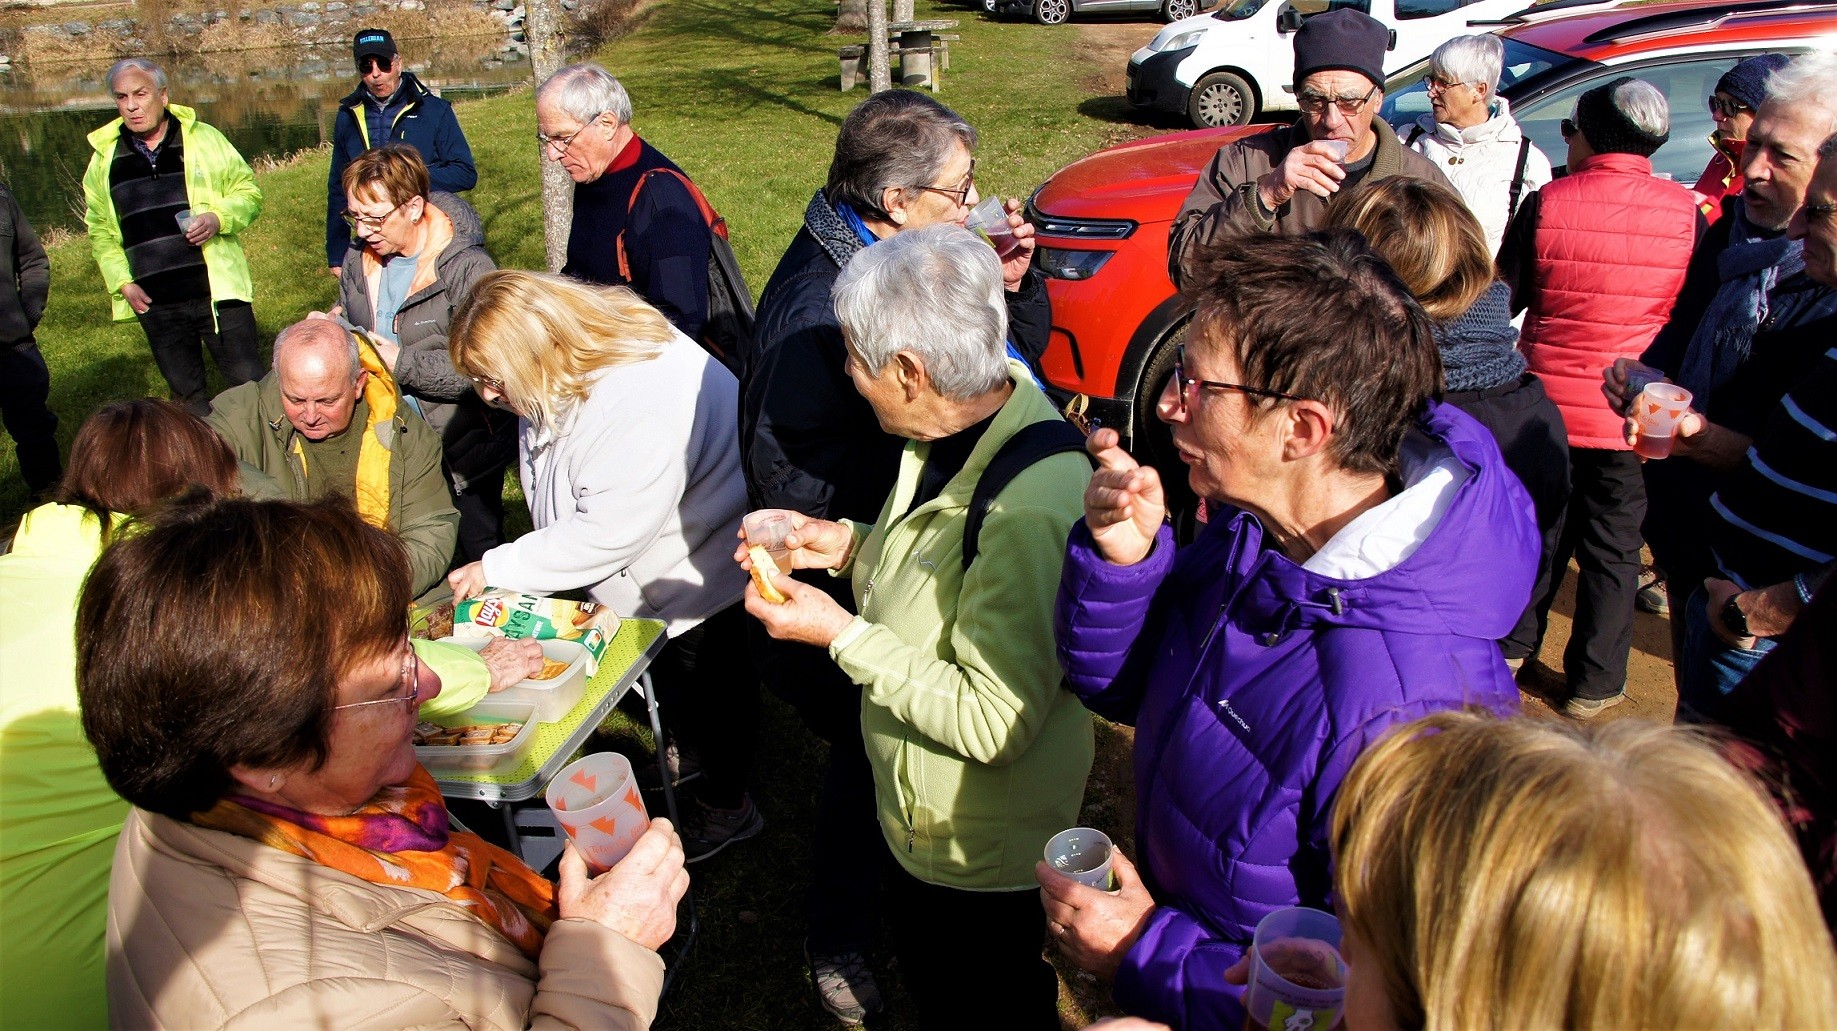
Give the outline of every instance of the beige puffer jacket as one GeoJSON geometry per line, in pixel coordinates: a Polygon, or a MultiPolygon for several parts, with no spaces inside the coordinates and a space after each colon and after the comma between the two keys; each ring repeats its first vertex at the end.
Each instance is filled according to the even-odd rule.
{"type": "Polygon", "coordinates": [[[658,954],[588,920],[558,920],[547,936],[539,968],[506,938],[436,893],[375,885],[257,842],[134,809],[119,838],[111,881],[107,940],[110,1023],[113,1027],[260,1028],[306,1026],[337,1028],[645,1028],[654,1016],[665,969],[658,954]]]}

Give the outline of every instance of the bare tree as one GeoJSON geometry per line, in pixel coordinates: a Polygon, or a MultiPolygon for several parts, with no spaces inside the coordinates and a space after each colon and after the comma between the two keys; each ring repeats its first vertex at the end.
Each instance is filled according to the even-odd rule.
{"type": "Polygon", "coordinates": [[[914,7],[914,0],[893,0],[893,9],[892,20],[897,23],[902,22],[909,23],[915,20],[914,7]]]}
{"type": "Polygon", "coordinates": [[[870,93],[877,93],[892,88],[889,59],[886,0],[868,0],[869,69],[870,93]]]}
{"type": "MultiPolygon", "coordinates": [[[[550,271],[558,272],[564,264],[572,217],[573,182],[558,163],[547,160],[547,153],[538,153],[542,179],[542,205],[547,264],[550,271]]],[[[563,66],[563,44],[558,0],[526,0],[526,30],[535,81],[538,85],[563,66]]]]}
{"type": "Polygon", "coordinates": [[[841,0],[839,7],[837,20],[832,30],[833,34],[858,35],[866,31],[868,23],[867,0],[841,0]]]}

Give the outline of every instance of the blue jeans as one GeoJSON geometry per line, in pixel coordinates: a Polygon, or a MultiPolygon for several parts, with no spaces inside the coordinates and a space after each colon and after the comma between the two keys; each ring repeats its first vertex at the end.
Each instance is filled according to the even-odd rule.
{"type": "Polygon", "coordinates": [[[1691,595],[1684,609],[1684,653],[1678,658],[1680,719],[1698,722],[1712,719],[1724,699],[1759,663],[1776,645],[1772,639],[1760,638],[1752,650],[1727,645],[1710,627],[1706,591],[1700,585],[1691,595]]]}

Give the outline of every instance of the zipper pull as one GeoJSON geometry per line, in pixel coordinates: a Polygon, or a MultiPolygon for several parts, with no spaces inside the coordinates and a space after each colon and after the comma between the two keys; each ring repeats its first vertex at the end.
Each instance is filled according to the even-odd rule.
{"type": "Polygon", "coordinates": [[[909,826],[908,831],[908,853],[911,854],[915,851],[915,830],[909,826]]]}

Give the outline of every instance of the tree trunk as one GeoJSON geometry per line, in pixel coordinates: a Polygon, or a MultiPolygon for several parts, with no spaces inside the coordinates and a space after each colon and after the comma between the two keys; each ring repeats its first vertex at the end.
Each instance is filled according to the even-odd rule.
{"type": "Polygon", "coordinates": [[[897,22],[911,22],[915,20],[914,7],[914,0],[893,0],[893,8],[892,21],[897,22]]]}
{"type": "Polygon", "coordinates": [[[870,94],[890,89],[892,85],[890,73],[888,45],[886,0],[868,0],[868,18],[870,94]]]}
{"type": "Polygon", "coordinates": [[[865,32],[868,25],[867,0],[841,0],[835,25],[832,34],[844,34],[857,36],[865,32]]]}
{"type": "MultiPolygon", "coordinates": [[[[538,160],[541,169],[543,222],[547,263],[550,271],[558,272],[564,263],[572,216],[573,183],[558,162],[552,162],[539,149],[538,160]]],[[[526,0],[526,30],[535,81],[538,85],[563,66],[563,43],[558,0],[526,0]]]]}

